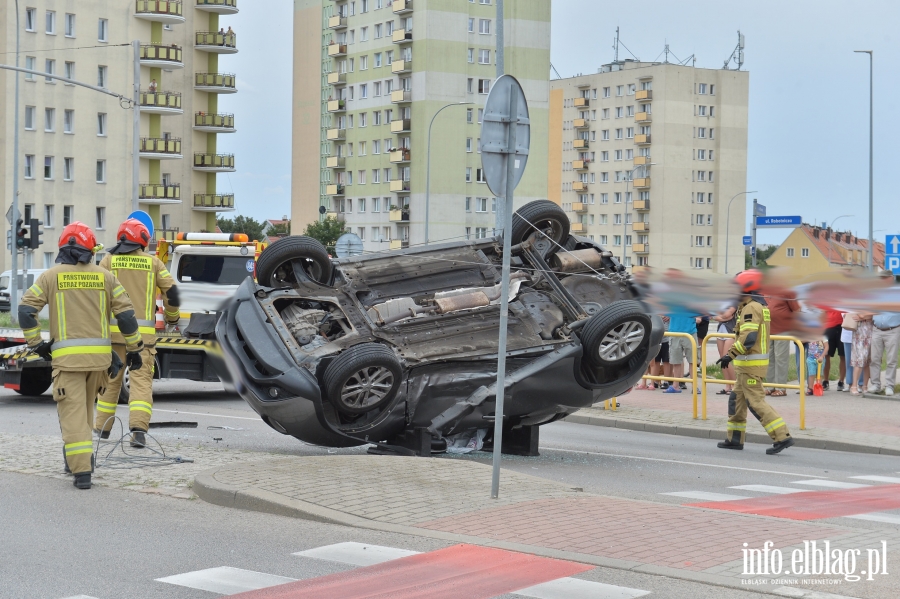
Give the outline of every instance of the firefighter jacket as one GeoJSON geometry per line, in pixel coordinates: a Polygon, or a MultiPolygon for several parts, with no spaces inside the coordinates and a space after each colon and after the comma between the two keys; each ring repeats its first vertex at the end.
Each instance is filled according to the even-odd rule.
{"type": "MultiPolygon", "coordinates": [[[[167,293],[176,283],[162,262],[154,256],[139,249],[129,253],[105,256],[99,266],[112,272],[130,296],[143,340],[147,346],[156,342],[156,298],[158,293],[162,293],[165,322],[176,325],[180,317],[179,309],[170,305],[167,293]]],[[[125,342],[115,319],[110,322],[113,343],[121,344],[125,342]]]]}
{"type": "Polygon", "coordinates": [[[28,345],[33,348],[43,342],[36,314],[46,305],[50,307],[50,336],[54,341],[52,348],[53,369],[69,371],[107,370],[111,363],[111,349],[109,314],[113,312],[119,320],[128,351],[140,351],[142,344],[130,299],[126,291],[113,274],[92,264],[79,263],[74,265],[61,264],[42,273],[24,295],[19,312],[20,322],[28,345]]]}
{"type": "Polygon", "coordinates": [[[738,307],[736,315],[736,324],[734,330],[736,340],[729,353],[733,359],[733,363],[737,373],[761,377],[766,377],[769,362],[768,345],[769,341],[770,313],[769,309],[754,296],[748,295],[742,299],[738,307]]]}

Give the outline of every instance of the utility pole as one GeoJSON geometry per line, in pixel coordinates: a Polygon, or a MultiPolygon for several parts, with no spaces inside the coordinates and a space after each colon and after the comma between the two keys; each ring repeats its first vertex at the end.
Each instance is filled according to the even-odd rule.
{"type": "MultiPolygon", "coordinates": [[[[18,203],[19,185],[19,172],[20,98],[19,90],[20,80],[19,71],[15,72],[15,106],[14,129],[13,187],[12,210],[10,225],[12,232],[11,262],[10,299],[10,317],[13,324],[18,322],[17,312],[18,298],[18,249],[15,244],[17,232],[15,226],[19,217],[18,203]]],[[[20,40],[20,30],[18,0],[15,1],[16,20],[16,40],[15,67],[19,68],[20,40]]]]}
{"type": "Polygon", "coordinates": [[[752,213],[752,227],[751,260],[752,268],[757,268],[757,223],[758,201],[755,197],[753,200],[752,213]]]}
{"type": "MultiPolygon", "coordinates": [[[[496,49],[495,53],[496,59],[496,74],[495,81],[499,80],[505,73],[505,69],[504,48],[505,44],[504,31],[504,0],[496,0],[496,49]]],[[[507,205],[506,199],[497,197],[496,200],[496,207],[494,232],[497,234],[504,231],[506,221],[505,212],[507,205]]],[[[511,204],[509,209],[512,210],[511,204]]]]}
{"type": "Polygon", "coordinates": [[[140,58],[140,41],[135,39],[132,43],[133,51],[134,86],[133,95],[133,148],[132,146],[133,156],[132,207],[133,212],[139,210],[139,191],[140,159],[139,155],[140,149],[140,85],[141,81],[140,58]]]}

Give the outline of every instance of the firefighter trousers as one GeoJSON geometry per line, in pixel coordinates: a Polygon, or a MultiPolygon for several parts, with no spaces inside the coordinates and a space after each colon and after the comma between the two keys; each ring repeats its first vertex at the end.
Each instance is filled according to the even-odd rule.
{"type": "Polygon", "coordinates": [[[69,468],[75,475],[92,472],[93,443],[91,426],[94,400],[98,394],[103,392],[109,376],[105,370],[95,371],[63,371],[54,369],[52,373],[53,387],[53,397],[56,402],[66,461],[69,468]]]}
{"type": "MultiPolygon", "coordinates": [[[[135,430],[148,431],[152,413],[152,386],[156,352],[155,347],[145,345],[141,353],[144,365],[138,370],[128,372],[129,380],[129,430],[135,430]]],[[[94,425],[95,430],[109,431],[112,427],[118,400],[123,384],[125,373],[124,367],[115,379],[110,380],[105,391],[97,400],[97,410],[94,425]]],[[[126,356],[126,349],[124,345],[113,344],[113,348],[124,364],[126,356]]]]}
{"type": "Polygon", "coordinates": [[[766,378],[737,372],[735,389],[729,400],[729,418],[727,424],[727,440],[732,441],[735,434],[739,434],[739,443],[743,444],[745,439],[747,414],[748,408],[760,422],[773,441],[777,443],[788,438],[790,434],[785,422],[780,416],[765,400],[765,393],[763,385],[766,378]]]}

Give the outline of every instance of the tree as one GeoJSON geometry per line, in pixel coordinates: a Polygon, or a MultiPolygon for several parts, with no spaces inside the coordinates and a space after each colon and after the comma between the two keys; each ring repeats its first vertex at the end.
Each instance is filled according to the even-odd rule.
{"type": "Polygon", "coordinates": [[[344,223],[332,216],[327,216],[323,221],[315,221],[308,224],[303,233],[304,236],[311,237],[319,241],[325,246],[329,253],[334,254],[334,248],[337,240],[346,230],[344,223]]]}
{"type": "MultiPolygon", "coordinates": [[[[763,250],[757,250],[757,268],[768,268],[767,259],[773,255],[778,248],[778,246],[773,245],[763,250]]],[[[749,251],[745,251],[745,269],[752,268],[752,257],[749,251]]]]}
{"type": "Polygon", "coordinates": [[[217,219],[217,224],[223,233],[243,233],[247,235],[250,240],[261,240],[264,236],[263,231],[264,227],[262,223],[250,217],[239,215],[232,219],[217,219]]]}
{"type": "Polygon", "coordinates": [[[285,236],[290,235],[290,220],[284,220],[279,224],[271,225],[267,233],[270,236],[285,236]]]}

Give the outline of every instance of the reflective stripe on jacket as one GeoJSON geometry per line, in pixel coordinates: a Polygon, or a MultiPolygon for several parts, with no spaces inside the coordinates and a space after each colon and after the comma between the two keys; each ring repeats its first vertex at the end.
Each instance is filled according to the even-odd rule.
{"type": "MultiPolygon", "coordinates": [[[[180,316],[179,309],[169,306],[166,292],[176,284],[165,266],[158,258],[139,249],[129,253],[105,256],[99,266],[112,272],[124,287],[131,298],[135,309],[135,313],[145,345],[150,345],[156,342],[156,329],[157,293],[162,293],[166,321],[176,323],[180,316]]],[[[114,320],[110,321],[113,343],[122,344],[124,340],[114,320]]]]}

